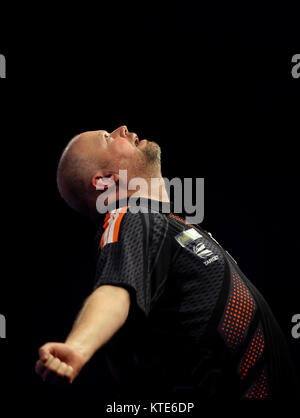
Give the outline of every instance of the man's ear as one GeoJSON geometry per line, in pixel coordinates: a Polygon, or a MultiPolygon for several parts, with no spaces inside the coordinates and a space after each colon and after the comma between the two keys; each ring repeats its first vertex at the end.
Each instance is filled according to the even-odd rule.
{"type": "Polygon", "coordinates": [[[93,187],[97,190],[106,190],[111,187],[118,184],[119,180],[119,175],[114,173],[110,174],[97,173],[95,174],[94,174],[91,180],[91,183],[93,187]]]}

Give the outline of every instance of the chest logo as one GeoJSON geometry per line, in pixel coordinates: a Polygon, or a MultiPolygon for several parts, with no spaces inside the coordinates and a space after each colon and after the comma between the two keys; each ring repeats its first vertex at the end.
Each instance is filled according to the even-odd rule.
{"type": "Polygon", "coordinates": [[[207,249],[204,244],[200,242],[200,243],[195,244],[193,247],[193,252],[198,255],[201,259],[206,259],[212,255],[213,255],[213,253],[212,251],[207,249]]]}

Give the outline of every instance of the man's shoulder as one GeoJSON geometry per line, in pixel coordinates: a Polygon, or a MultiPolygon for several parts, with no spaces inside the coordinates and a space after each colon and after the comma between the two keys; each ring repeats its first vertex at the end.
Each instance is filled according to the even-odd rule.
{"type": "Polygon", "coordinates": [[[144,220],[145,214],[138,211],[134,210],[128,206],[124,206],[112,210],[107,213],[104,219],[104,223],[100,228],[101,239],[100,240],[100,248],[102,249],[105,245],[123,240],[127,237],[137,237],[143,233],[143,226],[145,222],[144,220]]]}

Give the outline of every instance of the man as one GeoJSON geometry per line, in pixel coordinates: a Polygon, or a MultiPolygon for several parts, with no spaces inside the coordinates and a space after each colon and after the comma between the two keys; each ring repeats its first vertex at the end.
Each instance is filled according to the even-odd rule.
{"type": "Polygon", "coordinates": [[[94,291],[86,300],[65,343],[48,343],[40,348],[36,371],[46,382],[73,381],[96,351],[104,346],[112,374],[118,383],[121,397],[135,398],[220,399],[267,399],[292,396],[296,386],[284,338],[268,306],[261,295],[242,273],[233,258],[202,228],[186,224],[184,220],[165,210],[169,203],[169,198],[162,181],[159,188],[140,187],[138,193],[129,186],[130,182],[141,177],[149,187],[153,178],[162,179],[159,145],[147,140],[140,141],[135,133],[129,132],[125,125],[110,133],[102,130],[82,133],[70,142],[63,153],[58,166],[57,181],[60,194],[70,206],[96,222],[101,221],[96,238],[98,257],[94,291]],[[134,211],[130,201],[133,195],[138,197],[134,211]],[[120,170],[127,170],[125,180],[120,177],[120,170]],[[99,212],[107,210],[104,222],[99,212]]]}

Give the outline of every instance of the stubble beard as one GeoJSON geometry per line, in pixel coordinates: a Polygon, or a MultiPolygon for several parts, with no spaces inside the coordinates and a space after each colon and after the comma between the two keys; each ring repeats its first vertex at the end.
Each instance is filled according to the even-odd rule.
{"type": "Polygon", "coordinates": [[[142,151],[143,159],[143,165],[144,165],[143,169],[145,174],[150,177],[154,175],[156,175],[161,172],[161,150],[159,146],[156,142],[150,141],[146,145],[141,151],[142,151]]]}

